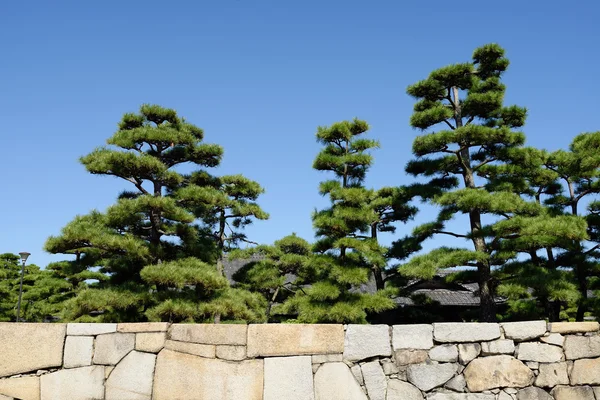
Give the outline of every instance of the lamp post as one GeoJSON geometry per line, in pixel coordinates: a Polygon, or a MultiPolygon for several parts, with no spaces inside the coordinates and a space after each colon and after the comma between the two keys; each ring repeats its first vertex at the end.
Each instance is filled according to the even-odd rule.
{"type": "Polygon", "coordinates": [[[17,309],[17,315],[16,322],[20,322],[20,312],[22,295],[23,285],[24,269],[26,261],[30,254],[31,253],[25,252],[20,252],[19,254],[21,258],[22,265],[21,269],[20,282],[19,293],[17,309]]]}

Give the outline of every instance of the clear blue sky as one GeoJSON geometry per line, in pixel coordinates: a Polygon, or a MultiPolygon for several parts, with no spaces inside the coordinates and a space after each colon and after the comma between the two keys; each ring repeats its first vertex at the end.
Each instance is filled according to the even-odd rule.
{"type": "MultiPolygon", "coordinates": [[[[217,173],[242,173],[260,182],[268,191],[259,201],[271,215],[270,221],[258,223],[247,232],[253,240],[269,243],[293,231],[310,240],[313,236],[310,212],[326,203],[317,193],[318,182],[325,176],[310,169],[319,148],[313,137],[317,126],[357,116],[372,124],[371,135],[382,142],[367,184],[374,187],[409,183],[403,169],[410,156],[411,142],[417,133],[407,125],[413,102],[405,93],[406,86],[424,77],[433,69],[451,63],[468,61],[475,47],[493,41],[504,46],[512,65],[506,75],[507,102],[527,106],[530,114],[525,130],[529,144],[552,149],[565,148],[576,133],[600,130],[599,30],[600,4],[596,1],[459,1],[326,1],[236,0],[190,1],[38,1],[7,1],[0,8],[0,135],[1,141],[0,252],[31,251],[31,261],[41,266],[62,257],[43,253],[43,241],[76,216],[95,208],[103,211],[126,185],[113,178],[88,175],[77,158],[104,144],[124,112],[136,111],[141,103],[156,103],[173,108],[206,131],[206,141],[224,145],[225,158],[217,173]]],[[[412,225],[399,228],[399,236],[409,232],[412,225]]],[[[416,222],[429,219],[423,213],[416,222]]]]}

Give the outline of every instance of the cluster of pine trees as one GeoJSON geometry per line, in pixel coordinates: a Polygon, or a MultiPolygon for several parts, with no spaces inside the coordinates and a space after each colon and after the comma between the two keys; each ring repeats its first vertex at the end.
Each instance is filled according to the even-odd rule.
{"type": "MultiPolygon", "coordinates": [[[[593,292],[600,289],[600,178],[600,132],[579,134],[568,149],[552,152],[525,146],[524,126],[527,112],[523,107],[504,104],[505,87],[501,79],[509,64],[502,48],[492,43],[475,50],[471,61],[440,68],[406,90],[416,100],[409,124],[422,132],[413,141],[414,159],[407,162],[406,173],[415,178],[413,184],[376,188],[364,186],[378,142],[368,137],[369,123],[356,119],[317,128],[316,139],[322,146],[312,167],[325,173],[318,192],[329,199],[329,206],[312,214],[316,237],[314,244],[292,234],[269,245],[239,246],[252,241],[244,235],[244,226],[269,217],[257,202],[264,188],[242,175],[217,176],[210,172],[224,156],[222,147],[204,142],[204,132],[168,108],[144,104],[137,113],[126,113],[107,144],[80,159],[90,174],[108,175],[126,181],[131,189],[119,194],[114,206],[77,217],[46,242],[47,252],[68,255],[68,260],[51,264],[44,270],[31,266],[26,279],[26,318],[37,321],[51,315],[69,321],[272,322],[335,323],[365,323],[380,313],[393,311],[407,279],[431,279],[442,269],[447,282],[478,283],[479,320],[546,318],[550,320],[577,319],[600,314],[600,305],[593,292]],[[438,210],[431,220],[385,247],[380,240],[381,233],[391,233],[414,218],[423,202],[438,210]],[[422,243],[447,235],[465,247],[438,247],[424,254],[422,243]],[[227,277],[222,263],[226,260],[252,260],[236,273],[234,286],[227,277]],[[373,280],[377,291],[370,293],[360,289],[373,280]],[[193,165],[193,172],[181,173],[182,164],[193,165]],[[505,299],[507,306],[497,310],[497,298],[505,299]]],[[[18,258],[3,254],[0,267],[0,319],[9,320],[15,299],[14,283],[19,271],[18,258]]]]}

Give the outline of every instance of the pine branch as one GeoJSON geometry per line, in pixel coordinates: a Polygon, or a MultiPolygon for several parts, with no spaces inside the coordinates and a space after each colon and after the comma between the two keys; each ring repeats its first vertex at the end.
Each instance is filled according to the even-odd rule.
{"type": "Polygon", "coordinates": [[[491,162],[496,161],[496,158],[491,157],[493,158],[488,158],[483,161],[477,165],[473,167],[473,171],[475,171],[479,169],[481,167],[491,162]]]}
{"type": "Polygon", "coordinates": [[[435,234],[443,234],[448,235],[459,238],[467,238],[469,237],[463,234],[459,234],[451,232],[444,231],[438,230],[433,230],[435,231],[431,231],[435,234]]]}
{"type": "Polygon", "coordinates": [[[444,119],[443,122],[447,124],[452,130],[455,130],[456,129],[448,120],[444,119]]]}
{"type": "Polygon", "coordinates": [[[596,245],[592,247],[592,248],[588,250],[583,253],[584,254],[586,255],[591,253],[597,249],[600,248],[600,244],[596,244],[596,245]]]}

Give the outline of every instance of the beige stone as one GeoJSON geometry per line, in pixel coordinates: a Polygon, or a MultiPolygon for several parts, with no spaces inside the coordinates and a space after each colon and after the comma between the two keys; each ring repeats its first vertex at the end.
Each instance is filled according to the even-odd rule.
{"type": "Polygon", "coordinates": [[[395,353],[396,364],[400,366],[405,365],[416,364],[423,363],[428,360],[428,352],[424,350],[397,350],[395,353]]]}
{"type": "Polygon", "coordinates": [[[117,327],[117,323],[68,323],[67,326],[67,335],[72,336],[94,336],[102,334],[112,333],[116,332],[117,327]]]}
{"type": "Polygon", "coordinates": [[[166,332],[169,327],[169,323],[165,322],[147,322],[145,323],[119,323],[117,326],[117,331],[124,333],[131,333],[154,332],[166,332]]]}
{"type": "Polygon", "coordinates": [[[543,319],[538,321],[507,322],[501,324],[506,338],[518,341],[522,341],[534,339],[543,336],[547,330],[547,323],[543,319]]]}
{"type": "Polygon", "coordinates": [[[154,368],[155,368],[156,355],[137,351],[132,351],[116,366],[106,381],[106,395],[105,400],[150,400],[152,395],[152,388],[154,368]]]}
{"type": "Polygon", "coordinates": [[[432,325],[424,324],[417,324],[413,325],[394,325],[392,328],[392,345],[394,350],[403,349],[414,349],[427,350],[433,347],[433,329],[432,325]]]}
{"type": "Polygon", "coordinates": [[[575,359],[600,357],[600,336],[594,336],[590,337],[582,336],[574,336],[570,335],[565,338],[564,349],[565,355],[567,360],[571,360],[575,359]]]}
{"type": "Polygon", "coordinates": [[[525,343],[520,343],[516,351],[517,357],[519,360],[526,361],[532,361],[544,363],[552,363],[560,361],[563,359],[563,353],[562,348],[556,346],[543,343],[533,342],[529,342],[525,343]]]}
{"type": "Polygon", "coordinates": [[[215,345],[208,345],[193,343],[173,341],[174,340],[167,340],[165,343],[165,349],[167,349],[179,352],[198,356],[206,358],[215,358],[216,352],[215,345]]]}
{"type": "Polygon", "coordinates": [[[16,400],[12,397],[11,397],[0,394],[0,400],[16,400]]]}
{"type": "Polygon", "coordinates": [[[298,324],[258,324],[248,326],[248,338],[247,357],[268,356],[302,355],[317,354],[331,354],[342,353],[344,349],[344,331],[342,325],[332,325],[322,324],[308,325],[298,324]]]}
{"type": "Polygon", "coordinates": [[[516,400],[553,400],[553,397],[548,394],[547,392],[540,388],[536,387],[529,387],[519,391],[516,396],[516,400]]]}
{"type": "Polygon", "coordinates": [[[4,323],[0,323],[0,377],[8,376],[48,368],[61,366],[63,359],[63,351],[66,329],[66,324],[4,323]]]}
{"type": "Polygon", "coordinates": [[[553,396],[555,400],[595,400],[594,393],[592,388],[588,386],[573,387],[563,386],[557,386],[551,391],[551,395],[553,396]]]}
{"type": "Polygon", "coordinates": [[[534,373],[520,361],[511,356],[505,355],[497,355],[475,359],[467,366],[463,373],[468,387],[471,392],[480,392],[486,390],[498,388],[511,387],[522,388],[530,385],[534,379],[534,373]]]}
{"type": "Polygon", "coordinates": [[[315,400],[368,400],[367,396],[361,389],[347,365],[342,362],[324,363],[317,371],[314,376],[315,400]]]}
{"type": "Polygon", "coordinates": [[[600,326],[597,321],[592,321],[588,322],[557,322],[549,323],[549,332],[554,333],[568,334],[571,333],[578,333],[595,332],[599,330],[600,326]]]}
{"type": "Polygon", "coordinates": [[[41,400],[104,400],[104,366],[89,366],[79,368],[65,369],[40,376],[41,394],[41,400]]]}
{"type": "Polygon", "coordinates": [[[194,399],[203,400],[263,400],[263,360],[248,360],[236,363],[229,362],[217,359],[208,359],[164,349],[159,353],[156,363],[155,376],[153,388],[153,400],[174,400],[189,399],[192,393],[194,399]]]}
{"type": "Polygon", "coordinates": [[[453,342],[457,343],[466,342],[472,342],[489,341],[497,339],[501,337],[500,325],[496,323],[433,323],[434,340],[438,342],[453,342]]]}
{"type": "Polygon", "coordinates": [[[387,392],[386,400],[423,400],[423,396],[420,390],[414,386],[407,382],[402,381],[400,380],[394,379],[388,381],[387,392]]]}
{"type": "Polygon", "coordinates": [[[478,357],[481,352],[481,345],[478,343],[462,343],[458,345],[459,359],[460,363],[464,365],[468,364],[469,362],[478,357]]]}
{"type": "Polygon", "coordinates": [[[63,367],[66,368],[71,368],[91,365],[94,348],[94,337],[90,336],[67,336],[65,343],[63,367]]]}
{"type": "Polygon", "coordinates": [[[135,349],[139,351],[154,353],[158,353],[164,346],[166,338],[166,332],[146,332],[142,333],[137,333],[135,340],[135,349]]]}
{"type": "Polygon", "coordinates": [[[314,400],[314,393],[312,367],[310,356],[299,356],[295,357],[273,357],[264,359],[264,400],[314,400]]]}
{"type": "Polygon", "coordinates": [[[535,385],[541,387],[547,387],[551,388],[558,385],[569,385],[569,379],[567,371],[567,362],[559,362],[561,363],[539,364],[539,373],[535,381],[535,385]]]}
{"type": "Polygon", "coordinates": [[[113,333],[111,334],[100,335],[96,338],[96,342],[93,360],[93,364],[110,365],[115,365],[127,354],[135,348],[135,334],[125,333],[113,333]]]}
{"type": "Polygon", "coordinates": [[[453,378],[457,371],[457,364],[443,363],[441,364],[433,364],[429,365],[425,364],[414,364],[409,366],[407,370],[407,377],[409,382],[423,391],[428,391],[432,389],[443,385],[452,378],[453,378]]]}
{"type": "Polygon", "coordinates": [[[342,354],[322,354],[320,355],[313,355],[312,358],[312,362],[313,364],[318,363],[318,364],[322,363],[331,362],[339,362],[343,361],[343,358],[342,354]]]}
{"type": "Polygon", "coordinates": [[[427,400],[495,400],[496,396],[493,394],[469,393],[432,393],[427,396],[427,400]]]}
{"type": "Polygon", "coordinates": [[[234,361],[240,361],[246,359],[246,346],[218,345],[216,348],[216,357],[222,359],[234,361]]]}
{"type": "Polygon", "coordinates": [[[204,344],[219,345],[246,345],[247,339],[247,326],[240,324],[173,324],[169,330],[169,338],[172,340],[204,344]]]}
{"type": "Polygon", "coordinates": [[[0,379],[0,395],[8,396],[24,400],[40,400],[40,384],[39,377],[35,376],[22,376],[24,377],[14,378],[0,379]]]}
{"type": "Polygon", "coordinates": [[[570,383],[573,385],[580,385],[589,384],[600,385],[600,359],[579,359],[574,362],[574,365],[570,375],[571,379],[570,383]]]}

